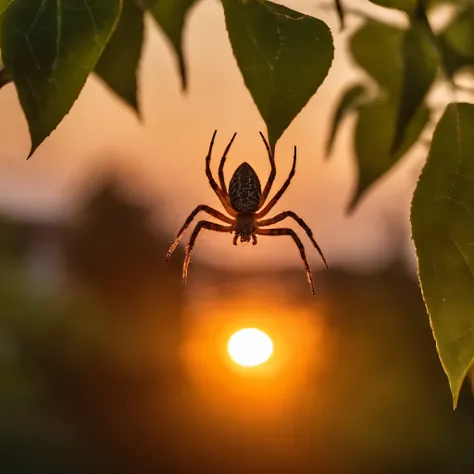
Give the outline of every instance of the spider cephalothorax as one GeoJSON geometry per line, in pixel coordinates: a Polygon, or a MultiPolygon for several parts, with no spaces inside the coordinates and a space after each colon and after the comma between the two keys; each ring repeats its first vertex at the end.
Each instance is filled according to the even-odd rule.
{"type": "Polygon", "coordinates": [[[263,219],[271,210],[287,189],[295,173],[296,159],[296,147],[294,147],[293,164],[289,176],[282,187],[268,203],[264,206],[276,175],[276,170],[274,157],[264,135],[260,133],[266,147],[271,166],[270,176],[263,191],[257,174],[249,164],[245,162],[238,167],[231,178],[228,192],[224,178],[223,170],[227,154],[235,138],[235,133],[225,150],[220,163],[218,173],[220,186],[215,182],[210,169],[210,162],[212,149],[217,131],[215,131],[212,138],[206,160],[206,173],[210,185],[215,192],[229,216],[222,213],[206,205],[200,205],[190,214],[171,245],[166,258],[167,262],[177,246],[184,232],[198,213],[203,211],[229,225],[225,225],[203,220],[198,222],[191,236],[186,252],[183,268],[183,286],[186,282],[188,267],[195,242],[200,231],[204,229],[228,233],[235,233],[233,241],[235,246],[240,236],[240,242],[251,242],[257,245],[257,235],[277,236],[290,235],[298,248],[306,270],[306,275],[314,295],[314,286],[311,271],[306,256],[304,246],[295,232],[289,228],[280,228],[262,229],[266,227],[281,221],[288,217],[292,218],[303,228],[318,252],[325,266],[329,268],[322,252],[315,240],[309,226],[298,216],[292,211],[285,211],[271,218],[263,219]]]}

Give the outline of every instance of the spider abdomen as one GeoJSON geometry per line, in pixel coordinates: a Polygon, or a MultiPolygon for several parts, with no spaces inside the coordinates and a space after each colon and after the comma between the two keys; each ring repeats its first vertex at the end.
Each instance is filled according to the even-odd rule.
{"type": "Polygon", "coordinates": [[[256,212],[259,207],[259,203],[261,195],[261,185],[258,177],[256,173],[248,163],[244,162],[237,168],[232,177],[229,184],[229,195],[230,203],[233,209],[238,212],[256,212]]]}

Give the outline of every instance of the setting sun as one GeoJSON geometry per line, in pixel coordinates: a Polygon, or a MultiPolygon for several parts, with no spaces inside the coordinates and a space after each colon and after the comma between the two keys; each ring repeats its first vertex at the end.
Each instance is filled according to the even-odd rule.
{"type": "Polygon", "coordinates": [[[230,356],[237,364],[248,367],[256,366],[264,363],[269,359],[273,351],[273,343],[271,339],[267,334],[260,330],[255,328],[247,328],[238,331],[232,335],[228,343],[228,352],[230,356]]]}

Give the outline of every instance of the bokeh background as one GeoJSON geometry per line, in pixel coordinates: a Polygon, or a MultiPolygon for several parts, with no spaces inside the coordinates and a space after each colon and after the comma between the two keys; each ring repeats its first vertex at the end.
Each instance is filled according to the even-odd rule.
{"type": "Polygon", "coordinates": [[[0,92],[0,471],[8,474],[171,473],[205,472],[214,473],[474,473],[474,401],[468,385],[463,388],[458,409],[453,412],[448,383],[439,362],[417,282],[414,254],[409,232],[409,203],[426,150],[418,145],[367,196],[353,215],[344,213],[356,180],[351,138],[353,122],[347,120],[330,161],[325,161],[323,153],[334,105],[343,86],[358,74],[345,53],[345,39],[359,19],[350,17],[348,30],[340,34],[335,13],[304,0],[285,4],[324,19],[334,31],[337,55],[327,80],[280,140],[276,152],[278,188],[290,170],[293,144],[300,150],[296,177],[274,212],[293,209],[311,225],[332,269],[323,271],[317,254],[305,240],[315,277],[316,295],[311,297],[297,249],[289,239],[260,238],[259,245],[232,245],[230,236],[210,233],[200,235],[185,289],[181,285],[182,245],[167,265],[163,259],[174,235],[190,211],[200,202],[220,207],[204,175],[204,159],[213,130],[218,128],[214,167],[233,132],[239,132],[227,162],[227,180],[241,161],[251,162],[263,182],[269,170],[266,153],[257,132],[265,127],[244,85],[227,40],[222,9],[217,1],[203,0],[191,11],[184,40],[190,77],[188,94],[181,93],[175,63],[168,44],[149,18],[140,76],[141,121],[92,76],[69,115],[29,162],[24,160],[29,148],[28,130],[12,85],[0,92]],[[250,326],[265,330],[274,339],[275,353],[268,363],[256,369],[240,369],[226,356],[225,345],[233,331],[250,326]]]}

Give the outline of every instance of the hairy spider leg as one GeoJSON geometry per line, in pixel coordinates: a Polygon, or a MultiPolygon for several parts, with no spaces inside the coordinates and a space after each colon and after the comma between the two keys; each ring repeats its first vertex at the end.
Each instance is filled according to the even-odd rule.
{"type": "Polygon", "coordinates": [[[207,205],[199,205],[192,212],[188,217],[182,227],[179,231],[175,239],[171,245],[169,249],[166,258],[168,262],[172,254],[176,248],[183,234],[191,223],[198,213],[202,211],[207,213],[210,215],[227,223],[232,224],[234,223],[234,221],[220,212],[207,205]]]}
{"type": "Polygon", "coordinates": [[[259,209],[263,206],[269,194],[275,178],[276,176],[276,169],[275,160],[272,152],[269,145],[262,132],[259,133],[263,141],[267,151],[271,167],[271,169],[269,177],[259,201],[259,209]]]}
{"type": "Polygon", "coordinates": [[[312,294],[315,295],[314,285],[311,270],[306,257],[304,245],[303,244],[297,235],[292,229],[288,228],[277,228],[275,229],[257,229],[256,234],[262,235],[273,236],[280,236],[287,235],[291,236],[298,248],[305,267],[306,273],[307,278],[310,285],[312,294]]]}
{"type": "Polygon", "coordinates": [[[218,197],[225,209],[231,216],[235,217],[236,213],[231,206],[229,202],[226,194],[221,190],[216,182],[213,177],[210,167],[210,162],[212,150],[214,143],[215,137],[217,133],[217,130],[215,130],[213,135],[211,141],[208,153],[206,157],[206,175],[208,179],[210,185],[218,197]]]}
{"type": "Polygon", "coordinates": [[[233,226],[225,226],[208,221],[199,221],[194,229],[192,234],[188,245],[186,248],[186,253],[183,265],[182,284],[185,285],[187,280],[188,268],[190,262],[191,256],[192,251],[199,233],[203,229],[211,230],[213,231],[226,233],[233,231],[233,226]]]}
{"type": "Polygon", "coordinates": [[[278,201],[290,185],[292,179],[295,174],[296,164],[296,147],[295,145],[294,150],[293,164],[288,177],[284,183],[281,188],[269,202],[264,209],[257,213],[257,218],[261,218],[268,214],[278,201]]]}
{"type": "Polygon", "coordinates": [[[305,221],[292,211],[285,211],[271,218],[258,222],[257,226],[268,226],[279,222],[289,217],[295,220],[305,231],[314,246],[318,252],[324,265],[329,271],[329,267],[324,256],[322,251],[314,238],[311,228],[305,223],[305,221]]]}
{"type": "Polygon", "coordinates": [[[221,188],[223,192],[227,197],[228,194],[227,189],[224,177],[224,165],[226,160],[227,154],[237,134],[235,132],[225,150],[220,163],[218,171],[218,175],[220,183],[221,188]]]}

